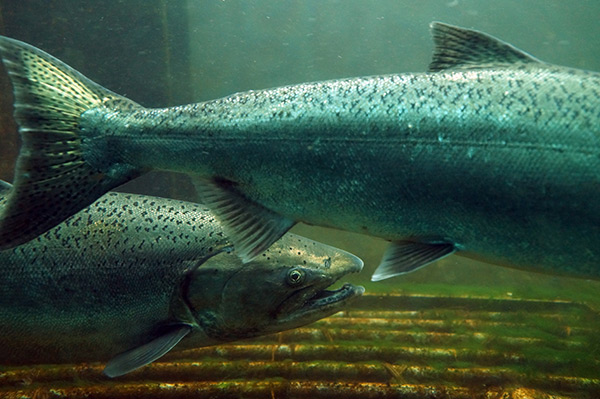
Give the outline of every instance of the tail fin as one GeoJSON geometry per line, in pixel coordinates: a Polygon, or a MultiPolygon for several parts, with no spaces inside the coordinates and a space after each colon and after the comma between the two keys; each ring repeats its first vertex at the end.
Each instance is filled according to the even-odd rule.
{"type": "Polygon", "coordinates": [[[24,243],[48,230],[91,203],[105,192],[138,175],[138,171],[130,170],[117,176],[108,176],[90,166],[83,158],[79,124],[81,114],[87,110],[100,107],[126,109],[140,107],[136,103],[115,94],[88,79],[81,74],[47,53],[25,43],[5,37],[0,37],[0,52],[14,89],[14,113],[22,140],[22,144],[15,171],[13,187],[0,210],[0,249],[6,249],[24,243]]]}

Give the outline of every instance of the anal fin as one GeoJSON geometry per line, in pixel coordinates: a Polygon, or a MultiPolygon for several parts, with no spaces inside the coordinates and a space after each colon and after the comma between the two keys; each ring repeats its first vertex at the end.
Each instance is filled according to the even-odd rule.
{"type": "Polygon", "coordinates": [[[210,208],[223,225],[223,229],[233,243],[237,254],[245,264],[266,250],[272,244],[280,238],[293,226],[295,222],[268,209],[248,199],[238,192],[230,181],[220,182],[201,180],[196,179],[195,183],[201,202],[210,208]]]}
{"type": "Polygon", "coordinates": [[[398,241],[392,243],[386,251],[380,264],[374,273],[371,279],[373,281],[378,281],[411,272],[449,255],[456,251],[454,244],[446,242],[432,242],[398,241]]]}
{"type": "Polygon", "coordinates": [[[110,360],[107,364],[103,372],[106,375],[111,378],[120,376],[153,362],[167,353],[185,337],[193,328],[188,324],[181,324],[174,327],[164,334],[146,344],[123,353],[110,360]]]}

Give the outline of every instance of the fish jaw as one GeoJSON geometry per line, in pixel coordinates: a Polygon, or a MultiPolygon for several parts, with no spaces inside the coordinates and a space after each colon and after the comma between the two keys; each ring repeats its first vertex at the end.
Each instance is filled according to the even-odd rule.
{"type": "Polygon", "coordinates": [[[357,297],[362,295],[365,291],[364,287],[354,285],[346,282],[342,287],[336,290],[328,290],[313,286],[308,291],[302,292],[295,296],[290,297],[284,305],[285,311],[281,311],[277,318],[279,323],[286,326],[285,330],[299,327],[316,321],[322,318],[327,317],[345,309],[349,303],[357,297]],[[292,309],[287,308],[289,304],[292,309]]]}

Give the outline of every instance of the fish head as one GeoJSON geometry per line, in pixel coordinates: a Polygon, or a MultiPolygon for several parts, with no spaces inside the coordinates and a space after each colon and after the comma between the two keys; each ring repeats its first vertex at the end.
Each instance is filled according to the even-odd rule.
{"type": "Polygon", "coordinates": [[[305,238],[288,233],[254,260],[244,264],[233,252],[219,254],[206,261],[190,275],[186,296],[186,301],[199,328],[214,341],[223,342],[283,331],[308,324],[344,309],[348,302],[364,292],[363,287],[346,284],[336,290],[326,290],[329,286],[348,273],[359,272],[364,265],[361,259],[345,251],[305,238]]]}

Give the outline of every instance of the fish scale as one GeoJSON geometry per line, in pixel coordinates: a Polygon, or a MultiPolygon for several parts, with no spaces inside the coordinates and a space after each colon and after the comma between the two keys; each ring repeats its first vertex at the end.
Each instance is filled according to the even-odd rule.
{"type": "MultiPolygon", "coordinates": [[[[350,299],[363,293],[364,288],[347,285],[336,291],[324,290],[344,274],[361,270],[363,261],[346,252],[291,234],[241,270],[241,261],[231,251],[231,243],[213,214],[198,204],[132,194],[108,193],[90,206],[49,231],[25,244],[0,252],[0,364],[5,365],[111,360],[104,372],[111,377],[121,375],[151,362],[177,345],[177,349],[207,345],[294,328],[336,312],[350,299]],[[288,272],[299,276],[295,284],[287,283],[288,272]]],[[[12,188],[0,180],[0,207],[12,188]]]]}
{"type": "Polygon", "coordinates": [[[395,76],[308,85],[243,94],[209,103],[162,110],[143,110],[101,124],[91,112],[83,115],[84,126],[110,132],[111,147],[122,153],[125,163],[163,169],[210,174],[236,183],[245,197],[293,220],[371,234],[393,240],[409,237],[442,237],[460,245],[465,252],[485,254],[484,259],[504,263],[553,269],[564,267],[586,274],[596,274],[599,203],[600,136],[592,121],[599,120],[598,108],[586,110],[578,104],[598,102],[596,86],[600,86],[597,75],[534,65],[530,68],[417,75],[407,79],[395,76]],[[570,109],[550,107],[557,95],[570,103],[570,109]],[[441,91],[462,101],[443,102],[435,92],[441,91]],[[581,83],[583,77],[596,82],[587,91],[581,83]],[[528,94],[539,84],[549,93],[528,94]],[[486,92],[485,102],[479,101],[476,93],[486,92]],[[559,81],[570,90],[555,89],[559,81]],[[579,113],[578,119],[563,117],[579,113]],[[306,101],[306,93],[311,93],[312,101],[306,101]],[[351,92],[359,84],[365,88],[351,92]]]}
{"type": "Polygon", "coordinates": [[[0,50],[16,90],[16,115],[26,145],[19,158],[14,191],[0,215],[0,247],[8,247],[31,238],[92,201],[101,193],[153,168],[195,175],[201,200],[214,212],[245,263],[267,248],[297,222],[369,234],[392,241],[372,279],[379,280],[412,271],[453,253],[509,266],[599,278],[600,230],[600,74],[547,64],[487,34],[436,22],[431,25],[436,46],[428,72],[333,80],[239,93],[217,100],[171,108],[147,109],[104,89],[40,50],[6,38],[0,41],[0,50]],[[46,134],[52,136],[58,131],[76,138],[69,153],[77,155],[75,166],[58,165],[58,171],[49,179],[48,158],[63,159],[65,151],[36,143],[46,134]],[[82,84],[84,101],[68,89],[61,109],[55,109],[52,91],[36,89],[36,80],[82,84]],[[74,117],[79,125],[74,131],[53,121],[74,117]],[[26,105],[31,96],[46,107],[38,114],[26,105]],[[58,211],[50,214],[47,204],[60,198],[58,211]],[[34,226],[27,222],[38,215],[42,222],[34,226]],[[40,76],[47,68],[56,78],[40,76]]]}
{"type": "Polygon", "coordinates": [[[3,345],[2,357],[3,363],[17,361],[34,362],[40,357],[46,361],[51,359],[46,342],[64,342],[64,334],[73,337],[55,350],[54,362],[77,358],[84,360],[124,350],[136,342],[131,337],[147,335],[149,327],[168,319],[171,297],[185,270],[193,267],[198,260],[217,252],[229,243],[211,215],[195,204],[163,199],[155,200],[136,195],[109,193],[90,207],[26,245],[0,252],[3,273],[0,279],[0,310],[2,320],[11,321],[11,328],[0,328],[0,340],[12,339],[13,345],[3,345]],[[33,339],[36,330],[44,334],[44,339],[33,339]],[[30,343],[20,345],[21,337],[29,337],[30,343]],[[174,218],[183,221],[180,225],[173,223],[174,218]],[[89,348],[88,342],[95,342],[94,347],[89,348]],[[162,214],[162,223],[157,223],[162,214]]]}

